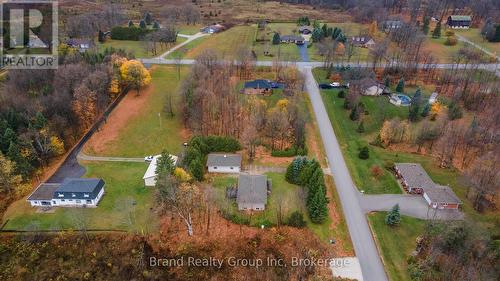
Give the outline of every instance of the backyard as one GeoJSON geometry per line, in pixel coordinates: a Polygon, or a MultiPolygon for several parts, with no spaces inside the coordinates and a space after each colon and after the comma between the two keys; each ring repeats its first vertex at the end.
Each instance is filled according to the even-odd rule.
{"type": "Polygon", "coordinates": [[[409,281],[410,277],[407,270],[407,260],[411,253],[415,250],[416,244],[416,238],[423,233],[426,221],[405,216],[401,216],[401,221],[399,225],[393,227],[386,225],[385,220],[386,212],[378,212],[367,215],[370,226],[374,233],[375,238],[379,251],[382,255],[383,261],[391,281],[409,281]]]}
{"type": "Polygon", "coordinates": [[[498,55],[500,54],[500,43],[498,42],[490,42],[484,39],[480,33],[480,29],[475,28],[471,28],[469,29],[461,30],[457,30],[455,31],[457,35],[460,35],[464,37],[474,43],[475,43],[489,51],[498,55]]]}
{"type": "Polygon", "coordinates": [[[153,190],[143,186],[142,176],[147,167],[145,163],[83,163],[87,171],[84,177],[101,178],[105,181],[105,193],[97,208],[56,208],[54,212],[39,213],[36,208],[32,208],[24,198],[12,204],[5,213],[4,220],[8,220],[3,230],[52,230],[71,229],[75,230],[84,229],[117,230],[122,230],[142,232],[152,232],[158,227],[150,209],[153,205],[153,190]]]}

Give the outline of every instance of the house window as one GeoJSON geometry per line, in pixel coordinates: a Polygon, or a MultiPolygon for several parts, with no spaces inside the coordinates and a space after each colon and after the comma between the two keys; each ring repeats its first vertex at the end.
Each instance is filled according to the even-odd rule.
{"type": "Polygon", "coordinates": [[[56,201],[52,201],[52,202],[55,206],[56,202],[56,201]]]}
{"type": "Polygon", "coordinates": [[[76,200],[76,203],[81,203],[81,200],[76,200]]]}
{"type": "Polygon", "coordinates": [[[34,204],[38,204],[38,201],[34,201],[34,204]]]}
{"type": "Polygon", "coordinates": [[[74,200],[70,199],[67,201],[71,202],[74,200]]]}
{"type": "Polygon", "coordinates": [[[64,194],[60,193],[59,192],[58,197],[64,197],[64,194]]]}
{"type": "Polygon", "coordinates": [[[218,167],[213,167],[214,170],[218,169],[216,168],[218,167]]]}
{"type": "Polygon", "coordinates": [[[84,197],[88,198],[89,196],[89,194],[84,194],[84,197]]]}
{"type": "Polygon", "coordinates": [[[93,202],[90,200],[86,200],[87,205],[88,204],[91,204],[93,202]]]}
{"type": "Polygon", "coordinates": [[[65,199],[61,199],[61,202],[65,202],[65,199]]]}
{"type": "Polygon", "coordinates": [[[72,197],[76,197],[76,194],[72,193],[72,197]]]}
{"type": "Polygon", "coordinates": [[[232,170],[235,168],[231,167],[229,168],[232,170]]]}

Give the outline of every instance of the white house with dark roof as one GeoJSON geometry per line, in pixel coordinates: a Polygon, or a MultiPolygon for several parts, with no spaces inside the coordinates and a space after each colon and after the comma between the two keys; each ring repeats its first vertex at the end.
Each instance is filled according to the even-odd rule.
{"type": "Polygon", "coordinates": [[[241,155],[237,154],[212,153],[211,153],[208,156],[206,165],[209,173],[240,173],[241,169],[241,165],[242,159],[241,155]]]}
{"type": "MultiPolygon", "coordinates": [[[[156,174],[157,162],[160,157],[161,159],[161,155],[155,155],[150,163],[143,177],[145,187],[146,186],[155,186],[156,184],[156,174]]],[[[176,165],[178,160],[178,157],[174,155],[170,155],[173,161],[173,164],[176,165]]]]}
{"type": "Polygon", "coordinates": [[[237,199],[238,209],[241,210],[265,210],[265,206],[267,203],[268,192],[267,177],[263,175],[246,175],[241,174],[238,179],[237,199]]]}
{"type": "Polygon", "coordinates": [[[105,182],[101,179],[93,178],[67,178],[61,183],[41,183],[34,192],[28,197],[27,201],[30,202],[31,206],[42,206],[81,207],[96,207],[103,195],[105,182]]]}

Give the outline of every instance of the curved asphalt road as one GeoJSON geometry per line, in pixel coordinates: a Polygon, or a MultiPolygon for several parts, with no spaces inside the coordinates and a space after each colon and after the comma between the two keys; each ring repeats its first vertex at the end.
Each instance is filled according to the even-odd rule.
{"type": "Polygon", "coordinates": [[[318,86],[314,78],[310,66],[301,68],[305,78],[305,85],[306,89],[309,94],[319,127],[326,154],[339,196],[354,247],[356,255],[360,263],[364,280],[383,281],[388,279],[379,255],[366,218],[359,201],[359,194],[353,182],[346,165],[338,142],[331,124],[320,94],[318,86]]]}

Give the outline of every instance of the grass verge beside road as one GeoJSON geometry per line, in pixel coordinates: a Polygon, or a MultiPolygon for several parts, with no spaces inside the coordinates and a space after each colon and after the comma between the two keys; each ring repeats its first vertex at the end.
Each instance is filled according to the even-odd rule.
{"type": "Polygon", "coordinates": [[[402,216],[400,225],[392,227],[385,224],[385,220],[386,212],[376,212],[368,215],[368,219],[371,228],[374,233],[377,246],[382,256],[386,271],[388,274],[391,281],[409,281],[410,277],[407,270],[407,260],[411,253],[415,250],[416,244],[416,238],[423,233],[426,221],[405,216],[402,216]]]}
{"type": "MultiPolygon", "coordinates": [[[[102,52],[104,49],[109,48],[121,49],[127,52],[133,54],[137,58],[150,58],[155,56],[151,52],[146,49],[146,42],[142,41],[118,40],[109,39],[104,43],[96,43],[97,45],[98,51],[102,52]]],[[[187,39],[182,37],[178,37],[176,43],[165,47],[157,43],[158,49],[156,56],[160,55],[176,45],[177,45],[187,40],[187,39]]]]}

